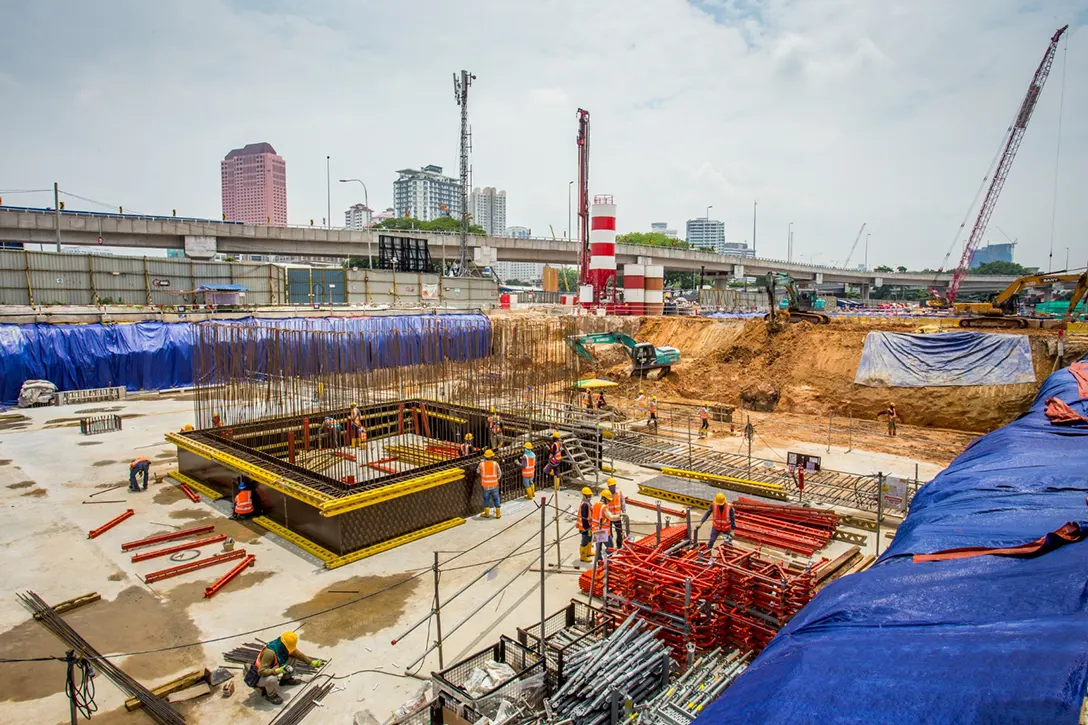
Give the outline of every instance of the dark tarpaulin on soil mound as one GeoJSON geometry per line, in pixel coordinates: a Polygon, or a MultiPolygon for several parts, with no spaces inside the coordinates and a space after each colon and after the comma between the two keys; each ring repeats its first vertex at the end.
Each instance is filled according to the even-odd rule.
{"type": "Polygon", "coordinates": [[[1088,430],[1052,425],[1045,416],[1046,400],[1057,395],[1081,413],[1088,411],[1088,400],[1078,398],[1076,380],[1064,369],[1045,380],[1030,411],[1016,421],[977,440],[943,472],[917,494],[892,544],[872,569],[837,580],[822,591],[779,634],[741,677],[699,717],[698,723],[880,723],[884,725],[923,723],[1077,723],[1088,680],[1088,542],[1072,543],[1033,557],[983,555],[971,558],[914,563],[911,555],[968,546],[1012,547],[1036,540],[1066,523],[1086,519],[1088,484],[1088,430]]]}
{"type": "Polygon", "coordinates": [[[922,334],[871,332],[866,336],[862,357],[855,376],[855,384],[877,387],[913,387],[1003,385],[1034,383],[1035,377],[1030,342],[1027,336],[973,332],[922,334]]]}

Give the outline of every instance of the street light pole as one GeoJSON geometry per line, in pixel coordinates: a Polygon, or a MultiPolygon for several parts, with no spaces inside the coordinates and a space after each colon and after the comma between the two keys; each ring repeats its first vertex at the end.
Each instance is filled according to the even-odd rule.
{"type": "Polygon", "coordinates": [[[791,221],[788,225],[787,248],[787,262],[792,261],[792,241],[793,237],[792,232],[792,227],[794,223],[791,221]]]}
{"type": "Polygon", "coordinates": [[[868,260],[868,252],[869,240],[870,234],[866,234],[865,241],[865,254],[864,263],[865,271],[867,272],[869,271],[868,260]]]}
{"type": "Polygon", "coordinates": [[[330,174],[331,164],[330,157],[328,154],[326,158],[327,164],[327,210],[326,225],[327,229],[331,227],[331,172],[330,174]]]}
{"type": "Polygon", "coordinates": [[[567,239],[568,241],[572,239],[572,197],[572,189],[574,181],[572,179],[568,184],[568,216],[567,239]]]}
{"type": "MultiPolygon", "coordinates": [[[[353,178],[349,179],[340,179],[339,182],[344,183],[355,182],[360,183],[364,190],[364,204],[369,212],[371,211],[369,205],[367,188],[364,182],[357,178],[353,178]]],[[[368,232],[367,240],[368,248],[368,268],[372,268],[372,232],[368,232]]],[[[369,227],[369,222],[367,226],[369,227]]]]}
{"type": "Polygon", "coordinates": [[[753,222],[752,245],[752,256],[755,257],[756,255],[756,235],[757,215],[758,201],[756,200],[753,204],[753,222]]]}

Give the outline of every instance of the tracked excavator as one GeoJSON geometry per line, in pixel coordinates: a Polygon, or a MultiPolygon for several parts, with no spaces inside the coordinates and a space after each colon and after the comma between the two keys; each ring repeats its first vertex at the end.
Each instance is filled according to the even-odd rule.
{"type": "Polygon", "coordinates": [[[1088,271],[1081,273],[1057,273],[1026,275],[1017,279],[1004,290],[997,294],[990,303],[955,303],[956,312],[978,315],[961,318],[958,326],[966,328],[1023,328],[1042,325],[1042,318],[1025,317],[1014,314],[1016,297],[1021,291],[1028,288],[1066,282],[1076,282],[1069,307],[1062,321],[1064,325],[1072,319],[1077,305],[1088,292],[1088,271]]]}
{"type": "Polygon", "coordinates": [[[596,359],[587,346],[591,345],[614,344],[622,345],[629,356],[632,364],[631,377],[648,377],[649,373],[659,369],[658,379],[665,377],[671,369],[672,365],[680,362],[680,352],[677,348],[668,346],[656,347],[651,343],[645,342],[640,343],[624,333],[597,333],[568,337],[568,343],[577,355],[590,362],[597,363],[596,359]]]}
{"type": "Polygon", "coordinates": [[[808,322],[815,324],[829,324],[831,318],[826,314],[816,311],[814,307],[815,292],[800,292],[794,279],[789,274],[778,272],[768,272],[765,279],[765,288],[768,296],[769,312],[765,318],[772,329],[780,329],[785,323],[808,322]],[[775,293],[777,284],[782,284],[786,292],[787,308],[785,312],[779,311],[775,293]]]}

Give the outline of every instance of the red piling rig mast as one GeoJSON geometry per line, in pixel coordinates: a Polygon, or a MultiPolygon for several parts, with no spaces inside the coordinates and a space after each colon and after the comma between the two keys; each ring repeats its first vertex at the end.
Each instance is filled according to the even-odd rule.
{"type": "Polygon", "coordinates": [[[954,301],[970,266],[975,253],[981,242],[1016,154],[1021,143],[1029,121],[1052,66],[1060,38],[1067,29],[1067,25],[1058,29],[1051,38],[1050,43],[1036,71],[1013,124],[1008,131],[1004,150],[965,248],[959,265],[952,278],[947,297],[947,302],[950,306],[954,301]]]}
{"type": "Polygon", "coordinates": [[[579,231],[579,285],[585,285],[590,283],[589,276],[590,255],[589,238],[589,187],[588,183],[589,173],[589,151],[590,129],[589,112],[578,108],[577,113],[579,127],[577,136],[578,154],[578,209],[579,231]]]}

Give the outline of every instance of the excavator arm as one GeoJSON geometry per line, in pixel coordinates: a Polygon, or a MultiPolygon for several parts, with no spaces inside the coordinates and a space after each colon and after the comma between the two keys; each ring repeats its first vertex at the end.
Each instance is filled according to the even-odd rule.
{"type": "Polygon", "coordinates": [[[570,336],[567,341],[577,355],[588,361],[594,362],[595,358],[592,353],[586,346],[597,344],[620,344],[631,354],[637,344],[633,338],[623,333],[595,333],[578,336],[570,336]]]}
{"type": "Polygon", "coordinates": [[[1075,315],[1075,311],[1078,304],[1088,293],[1088,270],[1080,275],[1076,287],[1074,288],[1068,309],[1063,319],[1063,323],[1069,323],[1075,315]]]}
{"type": "Polygon", "coordinates": [[[1037,274],[1022,276],[1016,280],[994,298],[993,305],[997,307],[1003,307],[1016,295],[1027,288],[1044,285],[1067,282],[1080,282],[1084,280],[1085,274],[1037,274]]]}

